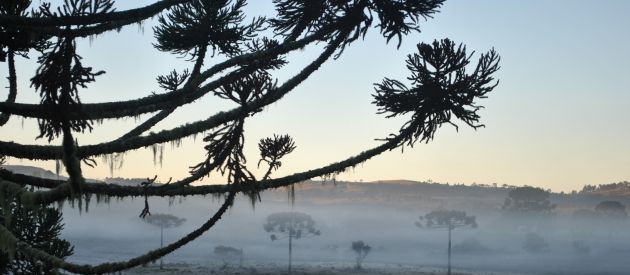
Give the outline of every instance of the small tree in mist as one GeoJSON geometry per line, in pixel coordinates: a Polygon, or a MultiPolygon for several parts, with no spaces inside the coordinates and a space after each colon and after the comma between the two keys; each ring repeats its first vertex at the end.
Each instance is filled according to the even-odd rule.
{"type": "Polygon", "coordinates": [[[358,240],[360,241],[355,241],[351,243],[351,248],[356,255],[356,269],[361,269],[362,267],[361,265],[364,260],[371,250],[371,247],[363,242],[364,241],[358,240]]]}
{"type": "Polygon", "coordinates": [[[316,229],[315,222],[310,215],[298,212],[281,212],[272,214],[267,217],[266,222],[263,227],[266,232],[271,233],[270,237],[272,241],[287,239],[289,240],[289,263],[288,270],[290,275],[292,272],[292,242],[295,240],[321,235],[320,230],[316,229]]]}
{"type": "Polygon", "coordinates": [[[536,254],[548,251],[549,250],[549,246],[545,239],[540,235],[536,233],[528,233],[525,237],[522,248],[526,251],[533,254],[536,254]]]}
{"type": "Polygon", "coordinates": [[[586,255],[590,253],[591,248],[582,240],[572,241],[572,247],[575,253],[579,255],[586,255]]]}
{"type": "MultiPolygon", "coordinates": [[[[143,220],[147,223],[156,226],[160,228],[160,248],[164,247],[163,246],[163,233],[164,229],[173,228],[181,226],[187,219],[177,217],[173,215],[169,214],[150,214],[145,216],[143,220]]],[[[163,267],[163,262],[161,257],[160,260],[160,269],[164,268],[163,267]]]]}
{"type": "Polygon", "coordinates": [[[214,247],[214,254],[223,261],[224,265],[226,268],[228,264],[231,260],[232,261],[238,260],[239,265],[242,266],[243,264],[244,253],[242,248],[240,249],[235,248],[230,246],[226,246],[221,245],[214,247]]]}
{"type": "Polygon", "coordinates": [[[532,214],[549,213],[557,206],[549,201],[550,193],[547,191],[540,188],[526,186],[524,187],[519,187],[514,189],[509,192],[502,208],[510,213],[525,214],[532,214]]]}
{"type": "Polygon", "coordinates": [[[419,220],[415,222],[415,225],[420,228],[439,229],[446,229],[448,232],[448,274],[451,275],[451,255],[452,243],[451,239],[452,231],[457,228],[476,228],[477,225],[475,216],[468,216],[465,211],[447,210],[435,210],[423,216],[419,216],[419,220]]]}

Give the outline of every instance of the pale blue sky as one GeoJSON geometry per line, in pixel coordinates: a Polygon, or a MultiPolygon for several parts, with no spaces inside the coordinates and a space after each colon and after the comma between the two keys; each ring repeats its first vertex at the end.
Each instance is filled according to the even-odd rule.
{"type": "MultiPolygon", "coordinates": [[[[404,150],[385,153],[352,171],[340,175],[338,179],[368,181],[386,179],[432,180],[441,182],[525,184],[566,191],[580,188],[585,184],[599,184],[630,179],[630,58],[630,1],[561,1],[449,0],[434,18],[422,24],[422,33],[406,37],[398,51],[394,42],[388,45],[375,29],[364,40],[353,44],[339,60],[329,62],[292,93],[250,121],[246,127],[249,159],[254,166],[257,161],[256,143],[259,138],[276,133],[288,133],[295,137],[298,148],[285,162],[278,175],[314,168],[350,156],[377,144],[374,140],[397,130],[402,122],[375,115],[376,109],[371,103],[372,84],[388,77],[403,80],[408,76],[404,63],[407,54],[414,52],[416,43],[447,37],[466,44],[469,50],[485,52],[494,46],[501,56],[500,84],[489,98],[480,102],[487,107],[481,111],[482,122],[488,126],[475,132],[463,127],[458,134],[450,126],[441,129],[433,142],[404,150]]],[[[158,90],[154,78],[175,68],[184,68],[188,63],[152,48],[151,22],[147,22],[142,32],[136,25],[80,44],[85,63],[107,71],[91,89],[81,92],[84,102],[137,98],[158,90]]],[[[157,173],[162,178],[185,176],[188,167],[203,158],[202,141],[184,140],[183,147],[175,151],[166,146],[164,168],[153,166],[150,149],[127,155],[124,167],[115,175],[129,177],[146,177],[157,173]]],[[[156,129],[166,129],[185,121],[197,120],[231,107],[215,98],[207,98],[180,110],[156,129]]],[[[12,119],[9,126],[0,129],[3,139],[35,144],[35,121],[26,121],[22,131],[20,119],[12,119]]],[[[79,140],[84,144],[115,138],[133,125],[132,120],[113,122],[79,140]]],[[[27,87],[34,68],[33,62],[21,60],[18,66],[21,86],[18,101],[33,102],[37,100],[36,93],[27,87]]],[[[290,57],[293,63],[277,75],[282,81],[315,57],[318,47],[311,47],[290,57]]],[[[254,0],[248,8],[248,12],[269,13],[270,1],[254,0]]],[[[88,175],[103,177],[109,173],[104,164],[95,169],[85,169],[88,175]]],[[[121,8],[132,7],[129,1],[119,1],[121,8]]],[[[134,7],[151,1],[133,1],[134,7]]],[[[6,67],[1,67],[0,74],[7,75],[6,67]]],[[[53,163],[41,163],[46,167],[54,167],[53,163]]],[[[211,178],[210,182],[220,182],[221,178],[211,178]]],[[[4,76],[0,84],[6,86],[4,76]]]]}

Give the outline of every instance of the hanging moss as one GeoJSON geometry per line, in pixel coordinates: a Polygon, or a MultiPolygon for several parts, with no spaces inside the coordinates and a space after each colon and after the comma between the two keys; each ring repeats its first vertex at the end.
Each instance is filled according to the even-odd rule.
{"type": "Polygon", "coordinates": [[[136,23],[138,30],[138,32],[141,32],[139,33],[144,34],[144,21],[140,21],[136,23]]]}
{"type": "Polygon", "coordinates": [[[182,138],[170,141],[171,149],[175,149],[180,147],[182,142],[182,138]]]}
{"type": "Polygon", "coordinates": [[[162,166],[163,160],[163,154],[164,146],[161,144],[154,144],[150,146],[152,152],[153,158],[153,163],[155,167],[159,162],[160,166],[162,166]]]}
{"type": "Polygon", "coordinates": [[[116,153],[112,154],[107,154],[101,155],[101,161],[107,165],[109,169],[110,178],[114,176],[114,171],[122,168],[124,164],[124,157],[125,153],[116,153]]]}
{"type": "Polygon", "coordinates": [[[159,162],[161,168],[163,164],[164,151],[164,147],[162,144],[159,149],[159,162]]]}
{"type": "Polygon", "coordinates": [[[60,211],[62,211],[65,203],[67,201],[64,199],[60,200],[57,201],[57,206],[60,211]]]}
{"type": "Polygon", "coordinates": [[[56,159],[55,162],[55,172],[58,178],[60,176],[60,172],[63,168],[63,165],[60,159],[56,159]]]}

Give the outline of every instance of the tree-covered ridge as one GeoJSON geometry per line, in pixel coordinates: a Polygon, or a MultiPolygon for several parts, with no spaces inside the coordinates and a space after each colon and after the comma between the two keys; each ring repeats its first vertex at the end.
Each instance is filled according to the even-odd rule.
{"type": "Polygon", "coordinates": [[[605,184],[593,185],[585,185],[579,193],[586,194],[614,195],[623,196],[630,195],[630,182],[626,181],[621,181],[621,182],[605,184]]]}
{"type": "Polygon", "coordinates": [[[477,100],[486,97],[498,84],[493,75],[499,68],[499,57],[494,50],[481,54],[476,61],[465,46],[446,39],[417,45],[417,52],[408,56],[407,67],[411,72],[406,82],[388,78],[375,85],[374,103],[380,113],[393,117],[409,114],[398,132],[383,135],[380,145],[334,163],[281,177],[274,177],[272,173],[282,165],[282,158],[293,151],[299,143],[286,134],[260,140],[261,159],[258,163],[269,167],[264,175],[257,175],[249,169],[244,152],[246,122],[292,91],[328,61],[338,58],[348,46],[360,40],[372,29],[379,31],[387,42],[394,40],[400,46],[405,36],[420,29],[421,21],[433,17],[445,0],[382,1],[377,0],[273,0],[277,14],[272,18],[256,16],[248,22],[243,11],[246,0],[161,0],[145,7],[122,11],[115,10],[115,0],[65,0],[54,6],[50,3],[15,0],[0,3],[0,60],[9,66],[9,97],[0,106],[2,126],[11,117],[35,118],[38,122],[39,138],[62,145],[37,145],[0,141],[0,154],[19,159],[54,160],[62,163],[68,178],[63,180],[32,177],[11,173],[0,173],[0,186],[4,196],[18,198],[30,208],[67,200],[81,201],[90,197],[144,197],[145,205],[140,217],[150,215],[149,196],[167,197],[211,194],[225,198],[224,203],[202,226],[175,242],[126,261],[99,264],[94,266],[73,264],[22,241],[0,225],[0,246],[11,253],[15,251],[72,273],[93,274],[119,271],[155,260],[194,240],[214,225],[232,204],[237,193],[245,193],[255,204],[262,190],[288,186],[316,177],[335,175],[386,151],[432,140],[437,130],[444,124],[455,125],[455,118],[474,128],[481,127],[477,100]],[[86,64],[76,46],[77,41],[88,37],[98,44],[98,35],[142,22],[156,16],[158,24],[153,30],[155,48],[167,54],[186,57],[190,64],[190,69],[177,71],[155,78],[163,92],[131,100],[83,104],[80,95],[105,73],[95,64],[86,64]],[[95,165],[95,156],[115,159],[122,153],[146,147],[154,148],[162,143],[173,142],[204,132],[206,158],[190,165],[190,176],[158,185],[151,176],[136,186],[90,183],[83,176],[82,167],[95,165]],[[174,128],[146,134],[155,125],[172,114],[174,110],[200,98],[212,97],[233,102],[237,107],[197,121],[188,121],[174,128]],[[118,138],[97,144],[80,144],[76,138],[77,133],[90,134],[100,120],[131,117],[152,112],[152,116],[118,138]],[[40,98],[40,104],[15,103],[15,96],[20,90],[17,83],[16,58],[26,58],[36,54],[39,66],[30,81],[40,98]],[[273,75],[287,63],[288,54],[313,44],[323,44],[320,54],[284,82],[278,82],[273,75]],[[227,184],[190,186],[211,173],[220,173],[227,178],[227,184]],[[212,63],[215,56],[224,57],[224,61],[212,63]],[[27,186],[43,188],[32,192],[27,186]]]}

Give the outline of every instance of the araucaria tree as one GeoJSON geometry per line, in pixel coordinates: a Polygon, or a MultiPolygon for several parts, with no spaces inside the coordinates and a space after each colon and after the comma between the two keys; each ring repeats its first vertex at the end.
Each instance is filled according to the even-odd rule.
{"type": "Polygon", "coordinates": [[[363,261],[369,253],[371,251],[371,247],[363,242],[364,241],[353,241],[351,245],[352,252],[353,251],[356,255],[356,269],[361,269],[362,267],[361,265],[363,261]]]}
{"type": "Polygon", "coordinates": [[[448,264],[447,266],[449,275],[451,274],[451,237],[453,229],[462,228],[476,228],[477,225],[475,216],[468,216],[465,211],[447,210],[435,210],[423,216],[420,216],[418,221],[415,222],[415,225],[420,228],[439,229],[446,229],[448,232],[448,248],[447,252],[448,256],[448,264]]]}
{"type": "MultiPolygon", "coordinates": [[[[63,259],[73,254],[73,246],[67,241],[60,236],[63,229],[62,216],[60,211],[53,207],[47,207],[40,209],[33,209],[24,206],[18,198],[13,198],[1,197],[2,205],[0,207],[0,219],[2,226],[5,226],[19,240],[56,257],[63,259]]],[[[10,251],[4,250],[0,254],[0,274],[39,274],[44,275],[53,274],[57,274],[58,268],[48,263],[33,258],[19,251],[15,251],[12,255],[10,251]]]]}
{"type": "Polygon", "coordinates": [[[289,258],[288,273],[292,274],[292,242],[295,240],[321,235],[321,232],[315,226],[315,222],[310,215],[303,213],[291,211],[293,212],[285,212],[275,213],[268,216],[263,227],[266,232],[272,233],[270,237],[272,241],[288,239],[289,253],[289,258]]]}
{"type": "Polygon", "coordinates": [[[145,197],[145,205],[142,214],[150,213],[148,196],[168,197],[211,194],[225,198],[222,206],[201,226],[171,244],[124,261],[91,265],[75,264],[21,240],[4,226],[0,226],[0,248],[12,254],[16,252],[69,272],[85,274],[99,274],[119,271],[153,261],[196,239],[213,226],[232,204],[237,193],[249,195],[256,203],[259,192],[271,188],[285,187],[314,177],[334,175],[386,151],[431,141],[442,124],[455,125],[457,119],[474,128],[480,127],[477,100],[485,97],[498,85],[493,75],[499,68],[499,56],[494,50],[481,54],[476,62],[465,46],[446,39],[417,44],[417,52],[408,55],[409,82],[386,78],[374,87],[374,101],[379,113],[391,117],[404,116],[405,122],[397,132],[384,134],[380,145],[329,165],[278,177],[272,175],[281,165],[282,157],[297,148],[289,135],[276,135],[260,142],[263,173],[252,170],[246,160],[244,151],[246,122],[294,90],[328,61],[339,57],[346,48],[359,41],[373,28],[400,47],[406,35],[420,30],[420,24],[438,11],[445,0],[272,0],[277,12],[269,18],[244,15],[245,0],[157,0],[148,6],[119,11],[114,0],[67,0],[50,3],[44,1],[15,0],[0,2],[0,61],[8,67],[7,100],[0,103],[0,126],[13,118],[37,119],[38,123],[37,136],[50,144],[39,145],[11,142],[12,138],[4,136],[0,143],[0,154],[17,159],[56,161],[63,164],[68,180],[51,180],[5,172],[0,173],[0,189],[5,197],[19,198],[26,207],[35,208],[66,200],[82,201],[90,197],[145,197]],[[157,51],[186,58],[191,64],[187,70],[163,69],[170,72],[155,79],[163,91],[159,92],[128,90],[128,94],[145,95],[131,100],[83,104],[81,94],[106,73],[95,64],[86,64],[76,44],[89,39],[95,45],[104,34],[115,35],[117,30],[144,22],[156,17],[153,44],[157,51]],[[151,148],[197,135],[204,134],[206,158],[191,164],[190,176],[157,186],[151,180],[140,186],[126,186],[115,184],[97,184],[86,182],[83,173],[85,166],[94,166],[96,157],[117,158],[133,150],[151,148]],[[193,121],[187,121],[175,128],[146,133],[177,109],[205,97],[233,102],[235,108],[193,121]],[[92,130],[111,120],[130,117],[145,119],[119,137],[96,144],[87,144],[77,137],[90,134],[92,130]],[[306,63],[283,82],[278,82],[274,75],[282,69],[291,53],[317,43],[321,52],[311,61],[306,63]],[[33,72],[18,72],[32,83],[26,87],[18,87],[17,63],[34,56],[39,67],[33,72]],[[227,180],[223,185],[190,185],[212,173],[222,173],[227,180]],[[18,91],[39,94],[38,104],[15,102],[18,91]],[[32,192],[28,186],[41,188],[32,192]]]}
{"type": "MultiPolygon", "coordinates": [[[[144,221],[147,223],[160,228],[160,248],[164,247],[163,246],[163,238],[164,234],[163,233],[164,229],[173,228],[181,226],[186,220],[170,214],[165,214],[159,213],[150,215],[144,217],[144,221]]],[[[163,262],[160,258],[160,269],[164,268],[163,267],[163,262]]]]}
{"type": "MultiPolygon", "coordinates": [[[[7,230],[14,234],[16,238],[50,254],[63,259],[73,254],[73,248],[71,244],[60,237],[63,226],[61,212],[53,207],[46,207],[33,209],[24,206],[19,197],[14,197],[0,196],[0,225],[4,226],[7,230]]],[[[58,268],[49,264],[27,256],[18,251],[12,251],[2,250],[0,253],[0,274],[39,274],[44,275],[58,273],[58,268]]],[[[6,171],[1,167],[5,162],[5,157],[0,154],[0,171],[6,171]]]]}

